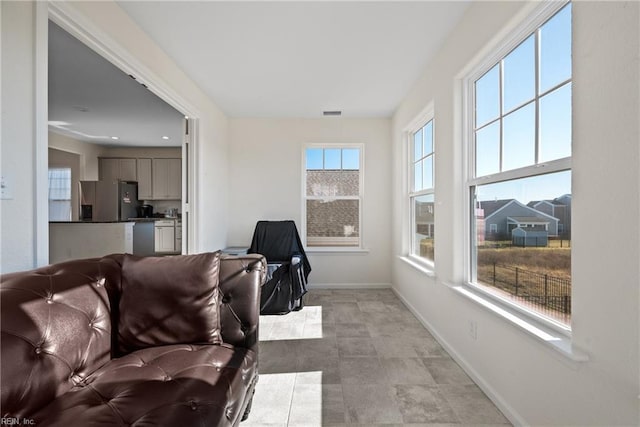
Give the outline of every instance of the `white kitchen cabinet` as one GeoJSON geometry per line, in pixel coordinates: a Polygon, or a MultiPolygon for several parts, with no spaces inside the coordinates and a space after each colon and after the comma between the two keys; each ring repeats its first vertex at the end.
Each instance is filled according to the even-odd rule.
{"type": "Polygon", "coordinates": [[[182,190],[181,179],[182,176],[181,171],[181,159],[168,159],[167,169],[168,181],[168,197],[171,199],[181,199],[182,190]]]}
{"type": "Polygon", "coordinates": [[[115,181],[119,180],[119,159],[107,158],[101,158],[99,162],[99,179],[105,181],[115,181]]]}
{"type": "Polygon", "coordinates": [[[137,158],[137,170],[138,192],[138,200],[149,200],[153,199],[152,171],[152,158],[137,158]]]}
{"type": "Polygon", "coordinates": [[[181,159],[163,159],[153,158],[152,174],[153,200],[177,200],[181,199],[181,159]]]}
{"type": "Polygon", "coordinates": [[[175,252],[175,220],[161,220],[155,222],[154,233],[155,231],[155,253],[164,253],[175,252]]]}
{"type": "Polygon", "coordinates": [[[137,166],[135,158],[100,158],[99,167],[99,176],[100,180],[109,181],[115,181],[119,180],[126,181],[137,181],[137,166]]]}
{"type": "Polygon", "coordinates": [[[137,166],[135,158],[127,158],[125,159],[119,159],[119,179],[125,181],[137,181],[137,166]]]}

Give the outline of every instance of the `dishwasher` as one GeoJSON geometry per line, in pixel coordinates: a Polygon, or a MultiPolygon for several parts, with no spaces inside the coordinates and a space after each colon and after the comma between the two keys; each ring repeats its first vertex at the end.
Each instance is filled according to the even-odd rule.
{"type": "Polygon", "coordinates": [[[154,235],[154,221],[142,220],[140,221],[135,221],[133,229],[133,254],[140,256],[152,256],[155,254],[154,235]]]}

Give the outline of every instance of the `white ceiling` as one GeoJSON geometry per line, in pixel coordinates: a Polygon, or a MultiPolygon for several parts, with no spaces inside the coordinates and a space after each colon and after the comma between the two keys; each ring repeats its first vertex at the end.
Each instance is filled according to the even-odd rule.
{"type": "Polygon", "coordinates": [[[164,147],[181,145],[182,121],[184,116],[126,74],[50,21],[49,26],[49,130],[75,139],[101,145],[120,146],[141,146],[164,147]],[[167,135],[168,141],[161,138],[167,135]],[[114,136],[120,139],[114,140],[114,136]]]}
{"type": "Polygon", "coordinates": [[[256,2],[234,1],[118,1],[120,5],[193,80],[231,117],[321,117],[324,110],[342,110],[345,117],[390,117],[460,18],[470,2],[466,1],[325,1],[260,1],[256,2]]]}
{"type": "MultiPolygon", "coordinates": [[[[320,118],[324,110],[341,110],[344,117],[390,117],[463,14],[471,0],[458,1],[330,1],[326,2],[304,1],[117,1],[120,6],[230,117],[320,118]]],[[[113,146],[179,146],[182,132],[182,115],[127,75],[54,24],[50,22],[49,43],[49,112],[50,130],[84,141],[113,146]]]]}

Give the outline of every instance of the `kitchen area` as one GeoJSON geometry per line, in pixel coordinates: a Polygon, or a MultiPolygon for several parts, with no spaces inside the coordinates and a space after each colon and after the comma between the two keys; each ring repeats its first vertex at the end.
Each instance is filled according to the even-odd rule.
{"type": "Polygon", "coordinates": [[[49,199],[49,263],[55,263],[71,259],[97,257],[115,253],[129,253],[142,256],[162,256],[186,253],[187,218],[184,231],[182,217],[184,187],[183,182],[183,152],[187,126],[185,115],[159,97],[134,76],[125,73],[50,20],[49,25],[48,145],[49,199]]]}
{"type": "MultiPolygon", "coordinates": [[[[181,175],[181,158],[123,157],[100,157],[98,161],[99,169],[98,180],[78,180],[77,220],[50,221],[50,262],[57,262],[69,259],[102,256],[109,253],[130,253],[141,256],[156,256],[182,254],[181,175]]],[[[125,151],[153,154],[159,150],[138,148],[125,151]]],[[[165,152],[160,154],[179,154],[179,148],[170,153],[165,152]]]]}

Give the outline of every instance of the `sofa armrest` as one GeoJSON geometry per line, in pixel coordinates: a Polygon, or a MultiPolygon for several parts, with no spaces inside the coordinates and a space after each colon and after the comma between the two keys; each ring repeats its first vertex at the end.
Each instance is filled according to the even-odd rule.
{"type": "Polygon", "coordinates": [[[220,265],[219,287],[221,295],[220,312],[221,333],[223,342],[236,346],[249,348],[257,352],[258,338],[258,329],[260,305],[260,292],[266,276],[266,259],[261,255],[255,254],[241,256],[225,255],[221,256],[220,265]]]}

